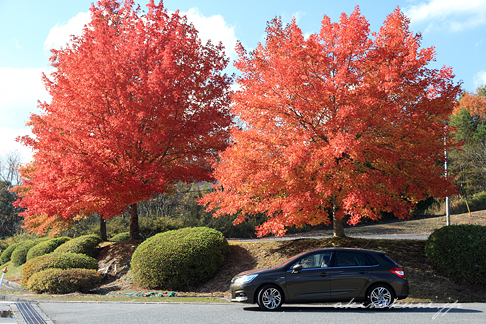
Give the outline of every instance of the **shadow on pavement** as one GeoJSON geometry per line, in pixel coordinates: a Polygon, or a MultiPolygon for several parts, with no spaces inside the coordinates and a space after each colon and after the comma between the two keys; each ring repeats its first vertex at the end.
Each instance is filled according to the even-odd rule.
{"type": "MultiPolygon", "coordinates": [[[[301,312],[305,313],[322,312],[363,313],[383,313],[387,314],[392,313],[422,313],[439,314],[437,315],[448,313],[481,313],[484,311],[467,308],[462,308],[461,303],[429,304],[423,303],[425,304],[412,304],[394,307],[387,310],[372,309],[363,307],[346,307],[346,303],[338,307],[330,306],[307,306],[309,305],[301,306],[302,305],[294,306],[283,306],[278,310],[273,312],[279,313],[290,312],[301,312]]],[[[257,306],[252,307],[245,307],[244,311],[259,311],[264,312],[257,306]]]]}

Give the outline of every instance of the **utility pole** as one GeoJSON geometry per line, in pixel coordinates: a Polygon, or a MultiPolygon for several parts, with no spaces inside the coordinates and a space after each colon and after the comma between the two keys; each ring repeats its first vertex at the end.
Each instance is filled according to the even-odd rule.
{"type": "MultiPolygon", "coordinates": [[[[448,160],[447,141],[447,123],[446,121],[445,127],[446,133],[445,131],[444,139],[444,143],[445,161],[445,177],[447,180],[448,176],[448,160]]],[[[447,195],[446,200],[446,225],[449,226],[451,225],[450,216],[450,207],[449,198],[447,195]]]]}

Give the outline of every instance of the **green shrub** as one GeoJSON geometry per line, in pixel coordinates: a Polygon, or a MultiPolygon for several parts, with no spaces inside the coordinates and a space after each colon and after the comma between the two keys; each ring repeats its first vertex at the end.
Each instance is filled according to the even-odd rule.
{"type": "Polygon", "coordinates": [[[27,261],[39,256],[51,253],[52,252],[59,246],[65,243],[71,239],[68,237],[60,237],[58,238],[54,238],[40,243],[31,248],[27,254],[27,261]]]}
{"type": "Polygon", "coordinates": [[[67,253],[65,252],[74,253],[80,253],[85,254],[92,257],[96,257],[98,253],[98,246],[102,241],[98,235],[92,234],[90,235],[86,235],[75,238],[59,246],[55,251],[57,253],[67,253]]]}
{"type": "Polygon", "coordinates": [[[59,253],[55,252],[37,257],[26,262],[22,270],[22,278],[21,283],[25,286],[33,274],[41,271],[47,269],[57,268],[58,269],[72,269],[76,268],[87,269],[98,269],[98,264],[95,258],[83,254],[73,253],[59,253]]]}
{"type": "Polygon", "coordinates": [[[436,270],[456,283],[468,283],[486,287],[486,227],[477,225],[453,225],[451,226],[445,226],[433,232],[429,237],[426,244],[426,255],[429,262],[436,270]]]}
{"type": "Polygon", "coordinates": [[[19,244],[20,243],[14,243],[7,247],[2,253],[0,257],[0,265],[2,265],[10,261],[11,260],[11,256],[13,252],[19,244]]]}
{"type": "Polygon", "coordinates": [[[186,289],[193,288],[208,279],[223,265],[225,257],[229,250],[229,245],[221,232],[205,227],[187,228],[156,234],[139,245],[132,256],[131,269],[134,281],[144,287],[151,288],[172,289],[186,289]]]}
{"type": "Polygon", "coordinates": [[[15,249],[12,253],[11,258],[12,264],[15,266],[19,266],[25,263],[27,259],[27,255],[30,249],[37,245],[38,244],[46,240],[48,238],[39,238],[37,239],[27,240],[19,243],[15,249]]]}
{"type": "Polygon", "coordinates": [[[46,269],[34,274],[28,281],[25,288],[37,293],[44,293],[63,294],[75,292],[82,292],[86,293],[90,290],[98,286],[101,282],[102,276],[97,270],[79,269],[70,269],[66,270],[58,269],[46,269]]]}
{"type": "Polygon", "coordinates": [[[483,210],[486,209],[486,193],[485,191],[474,194],[471,198],[471,202],[470,200],[469,204],[471,211],[483,210]]]}
{"type": "Polygon", "coordinates": [[[130,232],[125,232],[117,234],[116,235],[112,237],[109,241],[114,242],[119,242],[128,241],[130,238],[130,232]]]}

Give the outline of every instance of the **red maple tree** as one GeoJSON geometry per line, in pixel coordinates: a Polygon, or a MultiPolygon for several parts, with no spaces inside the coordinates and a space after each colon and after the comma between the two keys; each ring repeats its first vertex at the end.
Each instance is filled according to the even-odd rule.
{"type": "Polygon", "coordinates": [[[443,197],[455,189],[449,180],[444,178],[441,162],[444,154],[444,121],[449,117],[461,87],[454,83],[452,70],[447,67],[437,70],[426,67],[435,57],[434,47],[420,49],[421,36],[409,31],[409,21],[398,8],[388,16],[378,33],[370,33],[368,22],[357,7],[351,15],[342,14],[339,23],[331,23],[330,18],[324,15],[320,32],[305,37],[294,20],[284,28],[278,17],[267,24],[265,42],[248,54],[240,43],[237,49],[240,59],[234,64],[243,74],[237,80],[241,88],[234,96],[232,110],[248,126],[244,129],[231,129],[232,144],[220,156],[220,161],[215,165],[216,191],[201,199],[215,215],[238,214],[235,224],[243,222],[248,215],[266,213],[267,221],[256,229],[259,237],[269,234],[284,235],[290,226],[326,224],[334,223],[334,236],[344,236],[342,218],[349,216],[348,224],[356,224],[364,217],[379,219],[382,212],[394,213],[400,219],[408,217],[414,204],[427,197],[443,197]]]}
{"type": "Polygon", "coordinates": [[[146,14],[131,1],[101,0],[91,7],[91,22],[84,28],[82,36],[72,38],[72,43],[59,50],[52,50],[51,64],[56,70],[48,77],[43,75],[43,81],[52,98],[51,103],[38,103],[43,114],[31,116],[29,124],[35,137],[22,137],[21,142],[34,150],[34,165],[23,170],[24,180],[23,186],[17,189],[22,197],[16,204],[27,209],[21,214],[33,224],[61,218],[66,219],[97,213],[110,218],[130,208],[130,238],[136,241],[139,237],[137,203],[150,199],[154,194],[163,192],[177,181],[211,181],[211,160],[228,144],[228,127],[231,123],[229,89],[232,79],[222,72],[228,63],[222,44],[202,44],[193,25],[177,13],[169,14],[162,6],[149,2],[146,14]]]}

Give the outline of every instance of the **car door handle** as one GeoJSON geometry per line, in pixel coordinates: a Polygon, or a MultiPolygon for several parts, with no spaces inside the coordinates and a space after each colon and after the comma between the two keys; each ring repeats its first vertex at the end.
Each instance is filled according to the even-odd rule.
{"type": "Polygon", "coordinates": [[[359,272],[360,274],[364,274],[368,272],[369,271],[361,270],[359,272]]]}
{"type": "Polygon", "coordinates": [[[321,272],[321,277],[325,277],[329,275],[327,272],[323,272],[322,274],[321,272]]]}

